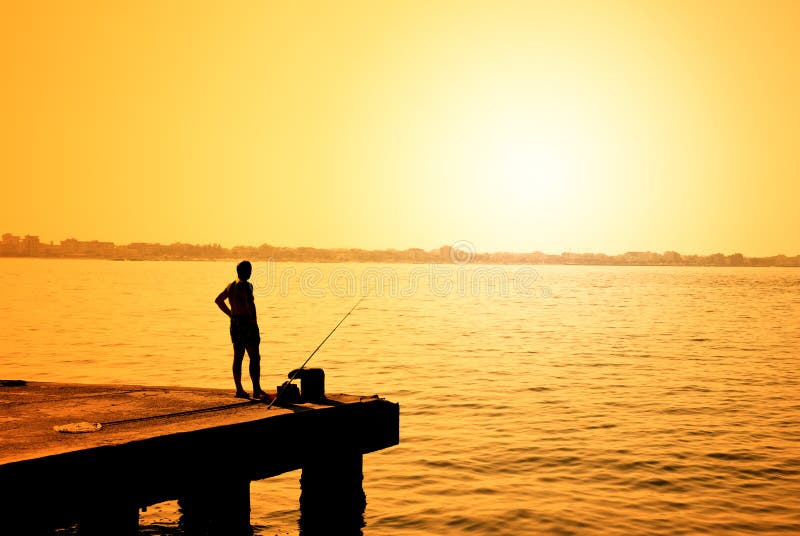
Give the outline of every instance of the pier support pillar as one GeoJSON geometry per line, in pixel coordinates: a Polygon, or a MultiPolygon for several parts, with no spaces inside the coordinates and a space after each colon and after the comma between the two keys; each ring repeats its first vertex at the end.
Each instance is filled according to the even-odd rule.
{"type": "Polygon", "coordinates": [[[178,500],[181,513],[180,524],[186,536],[252,536],[252,529],[250,523],[250,480],[242,479],[220,478],[197,483],[178,500]]]}
{"type": "Polygon", "coordinates": [[[333,452],[320,454],[304,463],[301,476],[300,517],[299,524],[301,536],[312,536],[336,534],[343,536],[360,536],[364,523],[364,515],[366,500],[362,484],[363,479],[362,456],[360,452],[333,452]]]}
{"type": "Polygon", "coordinates": [[[138,507],[123,500],[115,501],[109,499],[93,501],[80,515],[78,525],[80,536],[107,536],[111,534],[122,536],[137,536],[139,531],[139,511],[138,507]]]}

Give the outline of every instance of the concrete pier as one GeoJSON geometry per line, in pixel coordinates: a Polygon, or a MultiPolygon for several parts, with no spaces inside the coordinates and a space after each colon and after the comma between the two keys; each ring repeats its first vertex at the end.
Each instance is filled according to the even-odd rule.
{"type": "Polygon", "coordinates": [[[327,516],[337,516],[341,527],[363,523],[362,455],[399,443],[399,406],[376,396],[328,395],[324,400],[267,409],[264,403],[233,399],[231,391],[195,388],[31,383],[0,387],[0,489],[4,490],[0,507],[0,533],[22,535],[78,523],[82,534],[137,534],[139,509],[167,500],[179,499],[186,534],[249,534],[249,482],[302,468],[301,525],[304,535],[322,534],[316,527],[327,516]],[[74,434],[58,433],[54,427],[81,422],[104,423],[100,431],[74,434]]]}

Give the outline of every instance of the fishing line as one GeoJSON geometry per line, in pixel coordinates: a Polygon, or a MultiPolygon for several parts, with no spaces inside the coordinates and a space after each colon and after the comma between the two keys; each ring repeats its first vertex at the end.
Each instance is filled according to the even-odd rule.
{"type": "Polygon", "coordinates": [[[308,363],[342,323],[358,306],[366,296],[362,296],[356,303],[342,318],[320,343],[299,368],[295,369],[290,376],[288,382],[284,383],[284,389],[279,391],[274,399],[267,405],[267,409],[270,409],[280,397],[282,393],[286,391],[285,387],[292,383],[308,363]]]}

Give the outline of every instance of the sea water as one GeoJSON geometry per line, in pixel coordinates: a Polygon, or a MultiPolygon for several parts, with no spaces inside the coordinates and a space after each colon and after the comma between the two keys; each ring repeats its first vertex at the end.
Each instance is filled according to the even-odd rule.
{"type": "MultiPolygon", "coordinates": [[[[327,264],[293,264],[251,259],[262,342],[264,385],[275,389],[310,353],[363,294],[368,295],[309,363],[325,370],[327,391],[382,396],[401,404],[400,445],[364,456],[365,535],[676,534],[799,533],[800,521],[800,269],[684,267],[526,266],[327,264]]],[[[227,319],[214,305],[214,297],[235,277],[234,262],[120,262],[97,260],[0,259],[0,377],[36,381],[200,386],[232,389],[227,319]]],[[[257,535],[298,534],[299,471],[251,484],[252,520],[257,535]]],[[[164,503],[140,515],[144,533],[175,533],[176,504],[164,503]]]]}

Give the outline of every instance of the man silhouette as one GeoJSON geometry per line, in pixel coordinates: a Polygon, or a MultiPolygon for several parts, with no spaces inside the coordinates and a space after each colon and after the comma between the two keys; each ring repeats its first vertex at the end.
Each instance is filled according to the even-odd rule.
{"type": "Polygon", "coordinates": [[[230,319],[230,332],[234,353],[232,370],[236,391],[235,396],[241,398],[250,398],[241,384],[242,366],[245,350],[249,358],[249,372],[253,387],[253,398],[260,399],[265,399],[269,397],[260,387],[260,355],[259,350],[260,336],[253,293],[253,286],[248,281],[252,273],[252,264],[245,259],[236,266],[238,279],[229,284],[216,298],[215,303],[230,319]],[[225,302],[226,298],[230,304],[230,308],[225,302]]]}

